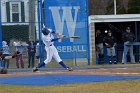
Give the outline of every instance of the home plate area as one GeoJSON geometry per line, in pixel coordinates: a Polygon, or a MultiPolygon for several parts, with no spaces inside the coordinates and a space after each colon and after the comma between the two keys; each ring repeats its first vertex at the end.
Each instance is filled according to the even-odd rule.
{"type": "Polygon", "coordinates": [[[140,79],[140,68],[138,67],[130,67],[132,68],[126,67],[118,67],[114,68],[99,68],[81,69],[74,69],[73,71],[69,71],[60,69],[52,70],[42,70],[39,72],[33,72],[29,70],[9,70],[7,74],[0,74],[0,84],[17,84],[24,85],[44,85],[61,84],[66,84],[82,82],[99,82],[103,81],[120,80],[136,79],[140,79]]]}

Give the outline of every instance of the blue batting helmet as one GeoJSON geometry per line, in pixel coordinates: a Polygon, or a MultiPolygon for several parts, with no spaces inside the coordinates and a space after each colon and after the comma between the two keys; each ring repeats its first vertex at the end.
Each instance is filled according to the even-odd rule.
{"type": "Polygon", "coordinates": [[[45,35],[48,35],[50,32],[46,27],[42,29],[42,33],[45,35]]]}

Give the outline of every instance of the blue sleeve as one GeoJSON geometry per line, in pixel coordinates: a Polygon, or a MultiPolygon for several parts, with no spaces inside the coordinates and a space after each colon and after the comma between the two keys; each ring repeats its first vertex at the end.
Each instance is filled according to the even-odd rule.
{"type": "Polygon", "coordinates": [[[56,39],[52,39],[51,42],[59,40],[59,38],[54,38],[56,39]]]}
{"type": "Polygon", "coordinates": [[[53,31],[50,33],[54,33],[53,34],[57,31],[53,31]]]}

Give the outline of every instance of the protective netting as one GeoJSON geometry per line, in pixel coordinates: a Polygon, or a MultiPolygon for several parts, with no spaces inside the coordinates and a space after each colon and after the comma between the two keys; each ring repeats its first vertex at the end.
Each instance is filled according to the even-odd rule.
{"type": "MultiPolygon", "coordinates": [[[[84,17],[88,17],[88,15],[99,15],[114,14],[115,12],[114,2],[115,0],[88,0],[88,4],[86,5],[87,0],[83,0],[83,2],[76,0],[70,0],[70,2],[66,1],[62,2],[62,0],[54,2],[54,0],[50,1],[44,0],[47,3],[42,2],[42,8],[40,11],[38,6],[39,2],[43,0],[19,0],[21,1],[15,0],[0,0],[1,19],[2,29],[2,41],[6,41],[10,49],[10,55],[12,55],[16,52],[16,47],[14,46],[14,42],[22,41],[22,42],[26,43],[29,41],[29,37],[33,37],[34,41],[38,41],[39,37],[39,28],[38,24],[45,24],[45,25],[50,27],[54,30],[58,30],[62,33],[60,34],[69,35],[67,34],[73,35],[74,29],[73,31],[74,26],[76,27],[77,32],[74,34],[79,35],[82,37],[79,39],[65,39],[62,43],[62,45],[60,44],[61,42],[57,42],[57,48],[60,53],[60,56],[66,56],[61,58],[65,61],[68,65],[73,66],[77,66],[85,64],[85,65],[89,64],[86,62],[89,61],[89,44],[88,46],[89,41],[88,39],[89,33],[87,32],[89,28],[88,27],[88,20],[86,19],[81,19],[84,17]],[[70,54],[73,57],[65,59],[67,55],[68,58],[70,54]],[[56,3],[61,6],[53,7],[56,3]],[[42,10],[42,15],[37,14],[42,10]],[[66,42],[70,42],[68,41],[73,41],[75,42],[65,43],[66,42]],[[56,20],[55,20],[54,16],[57,16],[56,20]],[[65,54],[66,51],[71,53],[69,53],[65,54]],[[68,3],[68,7],[63,7],[67,5],[68,3]],[[88,42],[84,43],[83,42],[87,40],[87,41],[88,42]],[[61,25],[65,25],[62,28],[61,25]],[[58,18],[62,18],[60,19],[58,21],[58,18]],[[77,24],[76,25],[73,26],[73,24],[77,24]],[[86,9],[88,6],[88,10],[86,9]],[[75,19],[77,16],[77,20],[75,19]],[[41,20],[39,23],[39,19],[41,20]],[[72,30],[73,32],[69,32],[72,30]],[[64,31],[60,31],[63,30],[64,28],[64,31]],[[80,13],[82,14],[77,14],[80,13]],[[78,24],[75,23],[77,22],[78,24]],[[82,30],[84,29],[85,31],[82,30]]],[[[116,0],[116,12],[118,14],[135,14],[140,13],[139,2],[136,0],[116,0]]],[[[28,68],[28,58],[27,47],[24,48],[23,54],[24,68],[28,68]]],[[[9,68],[17,68],[15,59],[10,59],[9,66],[9,68]]],[[[48,64],[48,66],[53,67],[61,67],[55,63],[57,62],[52,62],[48,64]]],[[[43,60],[46,58],[46,54],[42,52],[44,55],[42,56],[43,60]]],[[[35,65],[39,65],[37,61],[35,61],[35,65]]],[[[44,47],[41,46],[42,51],[44,51],[44,47]]],[[[94,38],[90,39],[93,40],[94,38]]],[[[37,60],[36,57],[35,60],[37,60]]],[[[92,42],[91,40],[90,43],[92,42]]]]}
{"type": "MultiPolygon", "coordinates": [[[[68,4],[68,1],[50,1],[40,2],[44,0],[29,0],[28,2],[20,1],[16,2],[16,1],[1,0],[2,27],[2,41],[6,41],[8,46],[9,46],[9,55],[14,55],[17,50],[17,48],[19,48],[22,53],[23,59],[23,63],[19,62],[19,64],[17,67],[16,59],[10,59],[9,66],[9,68],[26,68],[30,67],[30,68],[38,65],[38,60],[35,56],[35,62],[34,66],[29,66],[28,61],[29,55],[27,46],[23,46],[30,40],[30,37],[32,37],[36,45],[36,41],[38,41],[40,37],[40,32],[38,31],[42,29],[42,24],[46,24],[44,25],[47,26],[51,27],[51,29],[56,30],[67,36],[68,34],[72,35],[81,35],[82,33],[82,37],[80,37],[80,39],[67,38],[67,39],[62,40],[62,45],[59,41],[54,45],[56,45],[59,53],[64,62],[70,66],[88,65],[88,61],[88,43],[87,39],[88,37],[87,30],[87,9],[86,11],[87,5],[86,0],[82,0],[85,1],[82,3],[76,0],[70,1],[68,4]],[[61,17],[64,19],[62,20],[68,21],[65,23],[61,22],[61,24],[56,20],[62,21],[61,17]],[[60,7],[63,12],[59,13],[60,12],[56,11],[60,7]],[[64,31],[60,31],[64,29],[59,28],[60,25],[65,27],[62,28],[65,28],[64,31]],[[14,45],[20,42],[24,43],[25,44],[20,44],[17,46],[14,45]],[[58,3],[55,6],[57,7],[53,7],[54,2],[58,3]],[[56,12],[59,16],[53,16],[56,12]],[[52,12],[47,12],[48,10],[52,12]],[[72,23],[76,25],[71,25],[72,23]],[[64,7],[64,5],[66,6],[68,7],[64,7]],[[83,7],[85,7],[84,11],[83,7]],[[65,16],[67,17],[63,17],[61,16],[65,16]],[[76,31],[74,29],[75,26],[76,31]],[[83,43],[83,41],[85,42],[87,43],[83,43]],[[49,20],[52,19],[53,18],[53,20],[49,20]],[[67,10],[68,12],[65,11],[67,10]]],[[[39,55],[42,59],[42,63],[46,58],[46,53],[43,46],[42,41],[40,41],[42,45],[39,45],[41,50],[41,54],[39,55]]],[[[60,67],[56,62],[52,62],[47,65],[47,67],[60,67]]]]}

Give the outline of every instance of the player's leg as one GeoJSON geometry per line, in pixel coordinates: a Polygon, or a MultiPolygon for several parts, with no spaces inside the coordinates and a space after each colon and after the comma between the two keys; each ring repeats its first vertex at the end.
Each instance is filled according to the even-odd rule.
{"type": "MultiPolygon", "coordinates": [[[[3,59],[3,67],[6,68],[7,68],[7,60],[9,59],[3,59]]],[[[4,57],[9,56],[7,54],[3,54],[4,57]]]]}
{"type": "Polygon", "coordinates": [[[102,58],[103,56],[103,43],[100,43],[99,46],[100,54],[102,58]]]}
{"type": "Polygon", "coordinates": [[[33,68],[33,72],[39,71],[38,70],[38,68],[40,68],[44,66],[49,63],[52,59],[53,53],[52,48],[45,47],[45,49],[47,52],[47,58],[44,62],[40,62],[40,63],[37,67],[33,68]]]}
{"type": "Polygon", "coordinates": [[[68,68],[67,67],[64,63],[60,57],[56,48],[54,46],[54,53],[53,57],[56,61],[57,62],[64,68],[68,68]]]}
{"type": "Polygon", "coordinates": [[[24,55],[20,54],[20,63],[22,68],[24,68],[24,65],[23,56],[24,55]]]}
{"type": "Polygon", "coordinates": [[[107,54],[109,58],[109,64],[112,64],[112,57],[111,52],[111,48],[107,48],[107,54]]]}
{"type": "Polygon", "coordinates": [[[35,59],[34,56],[35,58],[35,53],[32,53],[32,58],[31,56],[32,62],[31,60],[32,64],[32,68],[33,68],[35,63],[35,59]]]}
{"type": "Polygon", "coordinates": [[[31,52],[29,52],[28,55],[28,68],[30,68],[31,64],[31,52]]]}
{"type": "Polygon", "coordinates": [[[129,46],[124,45],[124,48],[122,60],[122,64],[126,64],[127,60],[127,57],[126,56],[128,52],[129,48],[129,46]]]}
{"type": "Polygon", "coordinates": [[[53,57],[56,61],[57,62],[64,68],[67,70],[72,71],[72,68],[68,67],[62,60],[59,55],[57,50],[54,46],[54,53],[53,57]]]}
{"type": "Polygon", "coordinates": [[[6,66],[6,62],[7,61],[3,60],[3,68],[7,67],[6,66]]]}
{"type": "Polygon", "coordinates": [[[135,58],[133,52],[133,46],[130,46],[130,54],[131,62],[134,63],[135,63],[135,58]]]}
{"type": "Polygon", "coordinates": [[[19,67],[19,53],[16,58],[16,65],[18,69],[19,67]]]}
{"type": "Polygon", "coordinates": [[[6,67],[9,68],[9,59],[6,59],[7,62],[6,67]]]}
{"type": "Polygon", "coordinates": [[[114,64],[117,64],[116,55],[115,47],[112,47],[112,51],[113,61],[114,64]]]}
{"type": "Polygon", "coordinates": [[[54,52],[53,54],[53,48],[51,47],[47,48],[49,47],[45,47],[45,49],[47,53],[47,59],[42,63],[47,64],[50,62],[51,62],[54,52]]]}
{"type": "Polygon", "coordinates": [[[4,68],[4,61],[0,59],[0,67],[4,68]]]}

